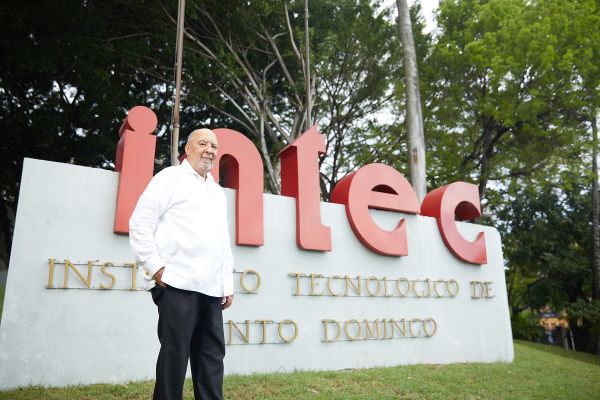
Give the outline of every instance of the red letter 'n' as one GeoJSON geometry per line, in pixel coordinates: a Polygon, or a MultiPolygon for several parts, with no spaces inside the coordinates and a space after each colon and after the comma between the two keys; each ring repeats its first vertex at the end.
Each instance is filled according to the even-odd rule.
{"type": "Polygon", "coordinates": [[[241,133],[230,129],[220,128],[214,129],[218,142],[217,160],[211,172],[215,180],[219,180],[220,167],[223,168],[223,179],[222,186],[237,189],[236,200],[236,245],[262,246],[264,241],[263,196],[264,183],[263,178],[264,174],[262,160],[253,143],[241,133]]]}

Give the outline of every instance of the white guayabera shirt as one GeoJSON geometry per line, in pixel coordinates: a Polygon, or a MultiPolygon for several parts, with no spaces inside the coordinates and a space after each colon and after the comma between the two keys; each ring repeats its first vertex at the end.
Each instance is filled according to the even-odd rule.
{"type": "Polygon", "coordinates": [[[167,168],[158,173],[151,181],[140,198],[129,222],[129,240],[135,256],[143,264],[148,280],[164,265],[162,281],[175,288],[203,293],[210,296],[221,297],[233,294],[233,260],[227,223],[226,198],[223,190],[214,180],[210,172],[204,180],[185,159],[181,165],[167,168]]]}

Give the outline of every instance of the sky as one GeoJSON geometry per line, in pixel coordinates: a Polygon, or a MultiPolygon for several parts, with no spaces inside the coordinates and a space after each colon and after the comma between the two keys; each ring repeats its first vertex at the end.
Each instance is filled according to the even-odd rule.
{"type": "MultiPolygon", "coordinates": [[[[435,28],[436,26],[433,16],[433,12],[437,8],[439,4],[439,0],[421,0],[422,8],[426,23],[426,31],[429,32],[435,28]]],[[[409,6],[413,4],[416,0],[409,0],[409,6]]]]}
{"type": "MultiPolygon", "coordinates": [[[[439,0],[420,0],[421,5],[423,14],[426,24],[425,32],[429,32],[433,30],[436,26],[433,15],[434,11],[439,6],[439,0]]],[[[395,6],[396,2],[395,0],[384,0],[384,6],[395,6]]],[[[419,0],[408,0],[408,4],[410,7],[414,3],[419,0]]]]}

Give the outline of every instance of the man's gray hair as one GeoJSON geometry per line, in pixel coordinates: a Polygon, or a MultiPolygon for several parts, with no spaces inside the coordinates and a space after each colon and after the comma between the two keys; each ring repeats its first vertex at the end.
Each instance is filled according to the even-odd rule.
{"type": "Polygon", "coordinates": [[[196,129],[189,134],[187,138],[186,144],[190,142],[193,136],[197,133],[199,133],[207,131],[214,134],[214,133],[211,129],[205,128],[199,128],[201,129],[196,129]]]}

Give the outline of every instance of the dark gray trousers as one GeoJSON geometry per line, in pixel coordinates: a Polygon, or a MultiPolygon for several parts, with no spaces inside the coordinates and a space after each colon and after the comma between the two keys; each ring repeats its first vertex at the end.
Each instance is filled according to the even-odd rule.
{"type": "Polygon", "coordinates": [[[157,286],[151,290],[153,301],[157,304],[159,316],[157,331],[161,346],[156,367],[156,379],[153,400],[182,400],[183,390],[188,361],[190,361],[195,400],[223,399],[222,387],[223,383],[223,360],[225,352],[221,303],[221,298],[208,296],[200,293],[178,289],[168,286],[164,289],[157,286]]]}

